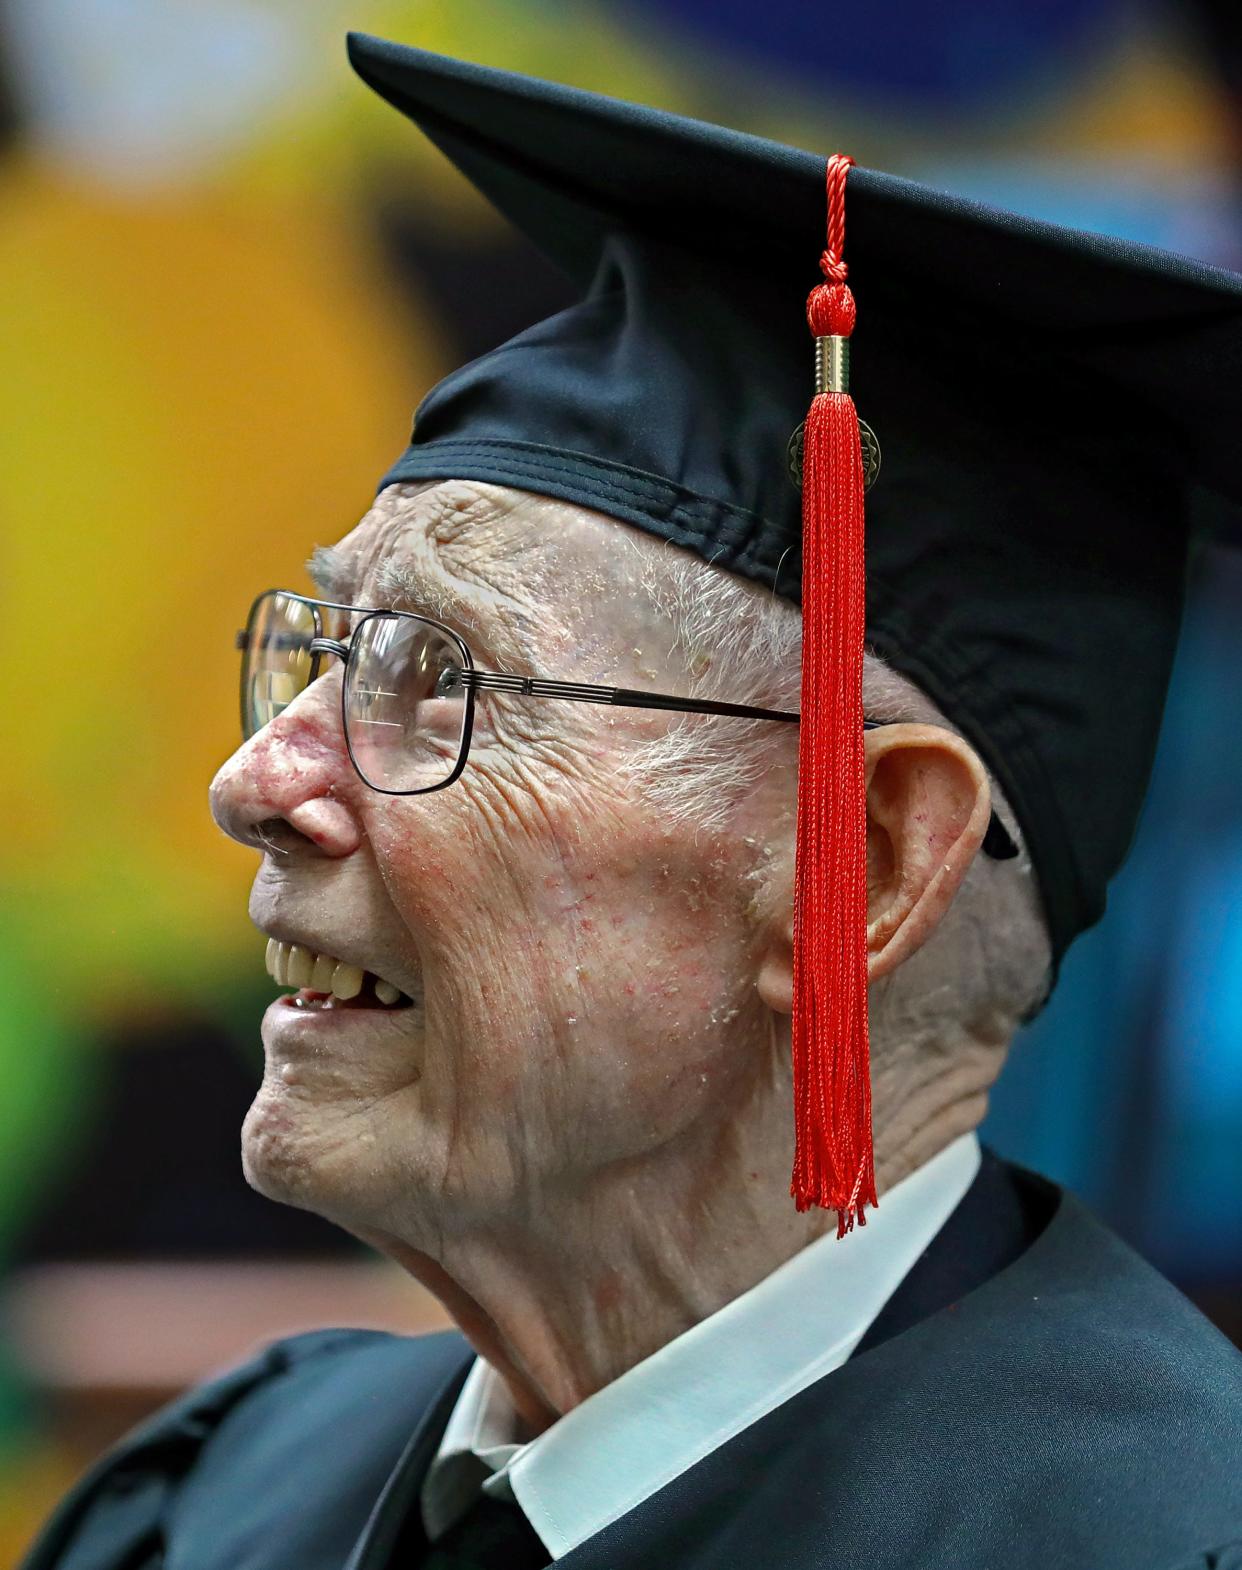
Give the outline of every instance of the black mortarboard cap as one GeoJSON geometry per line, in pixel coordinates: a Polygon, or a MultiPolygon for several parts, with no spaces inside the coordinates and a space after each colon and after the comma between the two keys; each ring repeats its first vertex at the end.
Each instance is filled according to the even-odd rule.
{"type": "MultiPolygon", "coordinates": [[[[1103,912],[1106,884],[1126,854],[1145,792],[1178,628],[1194,521],[1234,522],[1242,511],[1242,447],[1236,430],[1242,351],[1242,278],[1186,258],[985,208],[861,167],[849,173],[849,274],[859,311],[850,390],[883,449],[882,473],[866,500],[866,641],[928,694],[975,745],[1006,791],[1032,854],[1056,957],[1103,912]]],[[[581,301],[444,379],[421,403],[410,445],[382,482],[456,476],[502,483],[584,504],[687,548],[796,602],[802,598],[802,501],[787,472],[788,439],[806,413],[813,368],[804,304],[824,242],[826,158],[724,128],[354,34],[349,57],[364,80],[417,123],[474,184],[580,287],[581,301]]]]}

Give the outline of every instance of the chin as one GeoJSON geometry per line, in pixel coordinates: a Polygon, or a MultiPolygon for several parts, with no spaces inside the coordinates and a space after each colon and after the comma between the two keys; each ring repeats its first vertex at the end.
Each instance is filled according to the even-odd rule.
{"type": "Polygon", "coordinates": [[[383,1208],[381,1196],[370,1191],[380,1176],[371,1154],[376,1142],[375,1134],[359,1127],[358,1115],[337,1104],[326,1108],[268,1075],[246,1115],[241,1132],[242,1167],[246,1181],[256,1192],[276,1202],[313,1212],[341,1225],[354,1226],[383,1208]]]}

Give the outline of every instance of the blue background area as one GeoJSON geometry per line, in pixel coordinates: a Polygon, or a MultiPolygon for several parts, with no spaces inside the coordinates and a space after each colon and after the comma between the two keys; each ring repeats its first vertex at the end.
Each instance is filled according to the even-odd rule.
{"type": "Polygon", "coordinates": [[[1237,678],[1242,665],[1242,564],[1234,553],[1216,548],[1200,563],[1147,804],[1129,861],[1111,888],[1106,918],[1070,951],[1058,988],[1046,1012],[1020,1036],[996,1091],[984,1134],[999,1150],[1068,1182],[1105,1213],[1142,1250],[1181,1280],[1236,1280],[1242,1260],[1242,736],[1237,678]]]}
{"type": "Polygon", "coordinates": [[[739,54],[755,69],[777,72],[828,92],[835,82],[867,94],[892,97],[920,110],[939,110],[956,115],[1006,100],[1015,91],[1029,91],[1033,83],[1062,73],[1090,54],[1102,35],[1117,28],[1134,8],[1123,0],[993,0],[982,4],[977,0],[891,0],[876,6],[796,3],[755,4],[753,0],[630,0],[614,9],[645,29],[672,29],[739,54]]]}

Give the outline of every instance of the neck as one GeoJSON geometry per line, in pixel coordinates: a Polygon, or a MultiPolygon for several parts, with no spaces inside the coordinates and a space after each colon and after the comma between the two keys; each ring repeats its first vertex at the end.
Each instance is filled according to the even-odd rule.
{"type": "MultiPolygon", "coordinates": [[[[770,1274],[835,1224],[835,1217],[821,1210],[798,1215],[788,1191],[790,1104],[788,1094],[774,1093],[741,1120],[691,1133],[642,1159],[575,1179],[497,1217],[443,1225],[438,1248],[390,1233],[360,1231],[365,1240],[389,1255],[439,1298],[475,1350],[501,1372],[532,1435],[770,1274]]],[[[877,1078],[876,1161],[880,1195],[978,1123],[986,1102],[975,1077],[969,1094],[965,1074],[914,1091],[891,1075],[877,1078]]]]}
{"type": "Polygon", "coordinates": [[[520,1415],[537,1431],[742,1293],[827,1229],[833,1219],[822,1212],[798,1216],[788,1196],[788,1178],[735,1130],[717,1133],[715,1158],[697,1142],[696,1160],[685,1147],[592,1175],[588,1186],[540,1194],[540,1202],[468,1230],[445,1227],[446,1243],[434,1253],[391,1235],[366,1236],[438,1297],[474,1348],[505,1376],[520,1415]]]}

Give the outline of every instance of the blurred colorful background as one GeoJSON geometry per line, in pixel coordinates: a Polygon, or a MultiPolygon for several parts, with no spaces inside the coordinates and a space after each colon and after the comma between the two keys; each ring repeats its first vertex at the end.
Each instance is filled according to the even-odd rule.
{"type": "MultiPolygon", "coordinates": [[[[253,858],[215,833],[206,811],[207,781],[236,742],[234,631],[258,588],[305,584],[302,561],[353,524],[407,433],[410,411],[434,379],[560,305],[567,289],[346,66],[342,36],[351,27],[737,125],[1035,214],[1242,266],[1242,13],[1235,4],[1109,0],[890,0],[882,7],[709,0],[5,0],[0,5],[0,599],[6,631],[0,823],[0,1256],[5,1334],[0,1347],[0,1563],[8,1565],[66,1483],[122,1428],[177,1388],[273,1335],[318,1323],[431,1324],[437,1310],[326,1224],[257,1199],[240,1177],[236,1134],[257,1078],[257,1018],[272,992],[245,908],[253,858]]],[[[1202,557],[1149,808],[1106,919],[1070,956],[1055,1003],[1018,1044],[985,1130],[996,1147],[1074,1187],[1242,1341],[1242,562],[1219,546],[1202,557]]]]}

